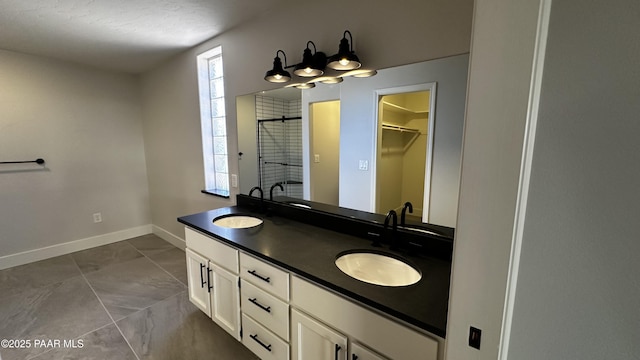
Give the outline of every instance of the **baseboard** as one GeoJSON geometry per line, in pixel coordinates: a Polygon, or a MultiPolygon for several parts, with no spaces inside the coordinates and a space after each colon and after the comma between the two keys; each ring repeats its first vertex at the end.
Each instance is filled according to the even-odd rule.
{"type": "Polygon", "coordinates": [[[137,227],[77,240],[36,249],[0,257],[0,270],[33,262],[38,261],[79,251],[120,241],[135,237],[152,233],[152,224],[137,227]]]}
{"type": "Polygon", "coordinates": [[[186,246],[185,240],[156,225],[152,225],[152,232],[159,237],[166,241],[183,250],[185,250],[186,246]]]}

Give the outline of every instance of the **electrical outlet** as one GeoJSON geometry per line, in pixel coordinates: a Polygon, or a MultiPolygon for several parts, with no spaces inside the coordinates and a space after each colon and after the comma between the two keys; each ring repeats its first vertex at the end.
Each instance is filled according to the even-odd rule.
{"type": "Polygon", "coordinates": [[[102,222],[102,218],[101,213],[97,212],[99,213],[94,213],[93,215],[93,219],[94,223],[98,223],[102,222]]]}
{"type": "Polygon", "coordinates": [[[314,161],[315,163],[319,163],[320,161],[320,155],[318,154],[314,154],[314,161]]]}
{"type": "Polygon", "coordinates": [[[238,186],[238,178],[237,174],[231,174],[231,185],[233,188],[237,188],[238,186]]]}
{"type": "Polygon", "coordinates": [[[481,330],[474,327],[470,327],[469,338],[468,342],[469,346],[478,349],[480,349],[481,335],[481,330]]]}

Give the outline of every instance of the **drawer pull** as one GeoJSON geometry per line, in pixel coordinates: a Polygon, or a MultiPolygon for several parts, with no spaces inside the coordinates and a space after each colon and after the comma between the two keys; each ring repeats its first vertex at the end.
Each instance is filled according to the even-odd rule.
{"type": "Polygon", "coordinates": [[[212,269],[208,267],[207,268],[207,274],[208,292],[210,293],[213,286],[211,284],[210,274],[212,273],[212,269]]]}
{"type": "Polygon", "coordinates": [[[258,338],[257,334],[253,335],[250,334],[250,338],[251,338],[263,347],[270,352],[272,351],[271,348],[271,344],[268,345],[264,343],[260,340],[258,338]]]}
{"type": "Polygon", "coordinates": [[[201,263],[200,266],[200,270],[201,284],[201,288],[204,288],[204,286],[206,283],[204,279],[203,270],[205,267],[205,265],[201,263]]]}
{"type": "Polygon", "coordinates": [[[271,313],[271,310],[270,306],[265,307],[264,305],[260,304],[257,300],[257,298],[249,298],[248,300],[252,303],[260,308],[265,311],[269,313],[271,313]]]}
{"type": "Polygon", "coordinates": [[[339,353],[341,349],[341,346],[337,344],[335,344],[335,360],[338,360],[339,358],[339,353]]]}
{"type": "Polygon", "coordinates": [[[264,277],[260,275],[254,270],[248,270],[248,273],[268,283],[270,283],[270,277],[264,277]]]}

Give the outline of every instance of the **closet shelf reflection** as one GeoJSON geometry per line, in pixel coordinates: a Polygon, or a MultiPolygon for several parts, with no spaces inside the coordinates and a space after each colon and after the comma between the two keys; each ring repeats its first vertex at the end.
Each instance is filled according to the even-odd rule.
{"type": "Polygon", "coordinates": [[[398,152],[405,153],[417,139],[421,134],[420,130],[397,125],[393,124],[389,124],[383,123],[382,125],[382,129],[391,131],[398,132],[405,134],[411,134],[411,137],[407,139],[403,142],[403,146],[402,149],[392,150],[393,149],[383,150],[383,153],[394,153],[398,152]]]}

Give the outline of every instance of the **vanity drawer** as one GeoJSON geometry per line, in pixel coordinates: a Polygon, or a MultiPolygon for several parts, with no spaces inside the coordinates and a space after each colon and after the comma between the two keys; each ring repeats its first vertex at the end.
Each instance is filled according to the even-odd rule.
{"type": "Polygon", "coordinates": [[[218,265],[230,271],[237,275],[239,266],[238,261],[238,250],[235,249],[219,241],[198,232],[190,228],[186,227],[185,229],[186,247],[206,257],[218,265]]]}
{"type": "Polygon", "coordinates": [[[289,273],[279,269],[272,265],[244,253],[240,253],[240,277],[260,288],[288,302],[289,300],[289,273]]]}
{"type": "Polygon", "coordinates": [[[285,342],[245,314],[242,314],[243,334],[242,343],[262,360],[289,360],[289,344],[285,342]]]}
{"type": "Polygon", "coordinates": [[[288,304],[260,289],[243,279],[241,282],[241,304],[242,312],[247,314],[280,337],[288,342],[289,338],[289,308],[288,304]]]}

